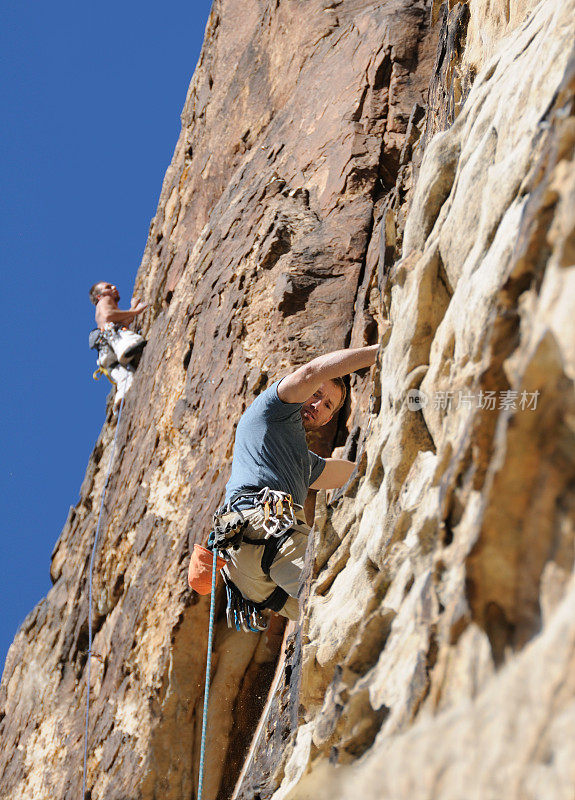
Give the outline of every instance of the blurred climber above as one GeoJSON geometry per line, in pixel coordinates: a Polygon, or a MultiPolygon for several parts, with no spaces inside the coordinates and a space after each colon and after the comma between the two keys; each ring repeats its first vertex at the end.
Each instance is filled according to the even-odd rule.
{"type": "Polygon", "coordinates": [[[90,299],[96,307],[95,317],[98,328],[91,331],[89,340],[90,348],[98,350],[98,369],[93,376],[104,373],[116,387],[114,410],[118,408],[132,382],[134,372],[146,342],[143,337],[127,328],[134,318],[147,308],[147,304],[132,299],[130,310],[121,310],[118,305],[120,297],[117,287],[110,283],[102,281],[93,285],[90,291],[90,299]]]}
{"type": "MultiPolygon", "coordinates": [[[[111,323],[124,326],[130,324],[136,316],[143,312],[147,308],[147,304],[140,302],[133,297],[129,310],[122,310],[117,306],[120,299],[119,291],[116,286],[110,283],[104,282],[98,282],[90,290],[90,298],[92,302],[96,307],[96,311],[95,315],[97,327],[101,330],[105,330],[107,326],[111,323]]],[[[143,346],[141,343],[140,350],[143,346]]],[[[143,341],[142,337],[138,337],[143,341]]]]}
{"type": "MultiPolygon", "coordinates": [[[[345,402],[345,385],[341,377],[375,363],[378,346],[336,351],[316,358],[274,383],[255,399],[240,418],[236,433],[231,475],[226,487],[225,504],[214,514],[214,527],[207,546],[225,557],[226,564],[218,560],[226,586],[228,605],[228,624],[247,630],[264,630],[267,622],[263,609],[271,609],[290,619],[298,619],[298,592],[310,528],[306,522],[303,506],[309,489],[330,489],[344,486],[356,465],[344,459],[322,458],[307,449],[306,433],[327,424],[345,402]]],[[[191,587],[202,593],[209,593],[211,554],[196,544],[190,567],[189,580],[191,587]]]]}

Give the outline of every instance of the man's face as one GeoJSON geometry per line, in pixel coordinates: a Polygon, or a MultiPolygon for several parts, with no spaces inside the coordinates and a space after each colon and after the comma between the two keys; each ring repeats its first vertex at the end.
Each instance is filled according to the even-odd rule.
{"type": "Polygon", "coordinates": [[[104,282],[99,284],[98,297],[104,297],[108,296],[113,298],[116,302],[119,301],[120,297],[118,290],[116,286],[110,283],[104,282]]]}
{"type": "Polygon", "coordinates": [[[301,414],[304,429],[308,431],[317,429],[328,423],[341,399],[341,389],[336,385],[329,381],[320,386],[318,390],[303,404],[300,412],[301,414]]]}

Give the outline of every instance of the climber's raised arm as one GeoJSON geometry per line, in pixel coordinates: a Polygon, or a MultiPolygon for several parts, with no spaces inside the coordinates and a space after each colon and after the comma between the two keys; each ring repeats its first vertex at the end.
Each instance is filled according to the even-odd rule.
{"type": "Polygon", "coordinates": [[[368,367],[375,363],[378,349],[378,344],[361,348],[338,350],[318,357],[297,369],[289,375],[283,378],[278,387],[278,396],[284,403],[303,403],[314,395],[325,383],[341,377],[357,370],[368,367]]]}

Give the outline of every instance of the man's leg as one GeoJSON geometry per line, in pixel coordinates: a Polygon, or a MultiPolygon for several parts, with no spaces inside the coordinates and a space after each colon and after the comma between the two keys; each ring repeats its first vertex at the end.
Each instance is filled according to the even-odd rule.
{"type": "Polygon", "coordinates": [[[117,409],[120,405],[131,385],[133,380],[134,374],[131,368],[118,364],[110,369],[110,373],[113,379],[116,383],[116,392],[114,400],[114,408],[117,409]]]}
{"type": "Polygon", "coordinates": [[[260,602],[267,599],[276,586],[261,569],[261,561],[264,551],[264,546],[253,545],[244,543],[237,549],[229,549],[228,554],[230,559],[224,570],[243,595],[255,602],[260,602]]]}
{"type": "Polygon", "coordinates": [[[309,535],[295,531],[292,535],[284,542],[270,568],[270,576],[274,583],[281,587],[293,598],[297,600],[300,582],[309,535]]]}
{"type": "MultiPolygon", "coordinates": [[[[269,577],[262,571],[261,562],[265,547],[243,543],[237,550],[231,549],[229,552],[230,560],[224,569],[243,596],[259,603],[270,596],[277,585],[290,595],[279,613],[289,619],[297,620],[299,615],[298,591],[308,539],[309,527],[298,518],[297,524],[304,532],[293,530],[288,538],[279,549],[270,567],[269,577]]],[[[252,538],[261,538],[261,529],[249,525],[245,534],[252,538]]]]}

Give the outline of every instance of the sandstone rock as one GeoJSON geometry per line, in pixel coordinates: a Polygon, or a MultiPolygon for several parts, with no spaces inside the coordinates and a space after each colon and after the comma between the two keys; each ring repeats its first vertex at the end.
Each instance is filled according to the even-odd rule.
{"type": "MultiPolygon", "coordinates": [[[[575,6],[550,2],[539,5],[499,41],[480,70],[453,124],[427,143],[404,230],[396,228],[390,243],[401,258],[388,270],[383,287],[393,327],[381,361],[380,409],[367,442],[365,476],[328,516],[331,540],[340,542],[310,588],[300,701],[316,750],[298,751],[299,782],[283,781],[274,798],[348,797],[357,791],[371,798],[566,797],[572,796],[571,744],[574,732],[572,590],[574,550],[572,417],[573,413],[573,260],[562,258],[575,210],[572,204],[574,88],[572,58],[575,6]],[[393,612],[391,628],[364,658],[361,673],[350,670],[348,658],[366,639],[361,621],[376,610],[393,612]],[[355,696],[370,697],[361,714],[380,728],[360,758],[350,750],[349,730],[340,721],[354,715],[355,696]],[[425,394],[420,410],[406,411],[406,396],[416,387],[425,394]]],[[[464,72],[474,55],[464,49],[453,54],[451,74],[464,72]]],[[[446,124],[430,106],[426,125],[446,124]]],[[[447,27],[456,14],[457,6],[442,18],[447,27]]],[[[470,15],[477,20],[478,4],[470,4],[470,15]]]]}
{"type": "MultiPolygon", "coordinates": [[[[398,0],[384,8],[373,2],[293,2],[272,7],[217,0],[209,17],[205,45],[182,113],[182,132],[164,184],[135,289],[150,305],[142,326],[149,343],[125,406],[94,578],[94,656],[87,779],[92,798],[191,796],[196,778],[207,625],[207,603],[191,597],[184,578],[191,545],[204,540],[228,475],[235,422],[253,397],[288,367],[329,349],[343,346],[351,335],[359,287],[362,307],[370,308],[370,290],[363,277],[375,204],[392,186],[413,102],[423,102],[428,76],[426,3],[398,0]]],[[[2,687],[1,797],[76,797],[81,788],[87,633],[87,566],[113,429],[109,417],[90,462],[80,496],[54,551],[52,570],[54,588],[18,633],[7,660],[2,687]]],[[[226,632],[219,604],[214,670],[214,690],[206,791],[225,797],[233,784],[270,681],[277,652],[226,632]]],[[[360,341],[376,341],[377,329],[367,315],[354,334],[360,341]]],[[[328,453],[337,433],[333,428],[315,446],[328,453]]]]}

